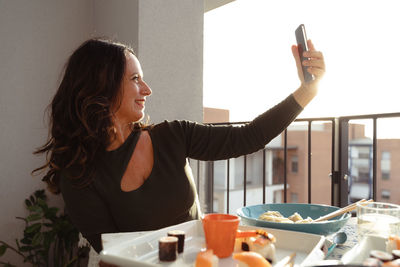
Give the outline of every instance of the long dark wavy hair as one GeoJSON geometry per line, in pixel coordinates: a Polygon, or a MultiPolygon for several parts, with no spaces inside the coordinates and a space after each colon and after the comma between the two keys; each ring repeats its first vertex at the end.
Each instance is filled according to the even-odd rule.
{"type": "Polygon", "coordinates": [[[68,178],[73,179],[81,187],[88,185],[93,179],[94,171],[93,162],[96,154],[100,151],[106,149],[109,144],[112,134],[112,111],[120,105],[122,93],[120,91],[121,84],[125,69],[126,53],[134,53],[132,49],[128,46],[105,39],[96,38],[85,41],[70,57],[65,67],[63,78],[49,107],[49,118],[50,129],[48,141],[33,154],[46,154],[46,163],[32,172],[33,174],[39,171],[47,171],[42,180],[47,183],[49,190],[57,195],[60,191],[59,186],[60,173],[64,170],[74,170],[68,172],[68,178]]]}

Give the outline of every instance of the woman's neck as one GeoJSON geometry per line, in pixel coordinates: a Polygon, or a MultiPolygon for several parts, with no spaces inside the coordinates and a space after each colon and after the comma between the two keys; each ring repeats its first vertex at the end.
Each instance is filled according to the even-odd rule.
{"type": "Polygon", "coordinates": [[[132,132],[132,124],[130,123],[119,123],[114,121],[112,130],[110,134],[110,144],[107,148],[107,150],[114,150],[118,148],[118,147],[122,145],[132,132]]]}

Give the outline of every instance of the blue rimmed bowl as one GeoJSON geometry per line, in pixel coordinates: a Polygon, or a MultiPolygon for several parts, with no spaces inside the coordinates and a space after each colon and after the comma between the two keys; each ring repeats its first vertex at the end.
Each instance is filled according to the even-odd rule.
{"type": "Polygon", "coordinates": [[[304,232],[322,235],[328,235],[338,231],[343,227],[351,216],[349,212],[328,220],[327,221],[307,223],[286,223],[272,222],[258,219],[260,215],[268,211],[279,211],[284,217],[288,217],[292,215],[296,212],[301,215],[304,219],[308,217],[316,219],[341,208],[326,205],[310,204],[286,203],[278,203],[274,204],[263,204],[243,207],[237,210],[237,214],[241,219],[242,224],[262,227],[304,232]]]}

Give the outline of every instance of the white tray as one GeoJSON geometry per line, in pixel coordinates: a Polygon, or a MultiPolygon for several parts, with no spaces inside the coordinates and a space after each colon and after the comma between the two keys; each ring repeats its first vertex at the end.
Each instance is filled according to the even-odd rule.
{"type": "MultiPolygon", "coordinates": [[[[101,260],[120,266],[161,266],[180,267],[193,266],[198,252],[205,247],[204,235],[201,220],[187,222],[147,233],[137,238],[125,241],[105,249],[100,254],[101,260]],[[184,252],[178,255],[178,259],[171,263],[161,263],[158,258],[158,241],[160,237],[165,236],[169,230],[181,230],[185,231],[185,243],[184,252]]],[[[317,235],[299,232],[250,226],[239,226],[240,230],[260,229],[264,229],[276,236],[276,257],[277,261],[290,254],[296,251],[295,265],[300,266],[313,265],[311,264],[324,258],[324,254],[321,249],[324,244],[325,240],[324,236],[317,235]]],[[[237,266],[237,262],[231,258],[219,259],[219,267],[233,267],[237,266]]]]}
{"type": "Polygon", "coordinates": [[[373,235],[367,235],[356,245],[342,256],[341,262],[344,264],[362,265],[365,259],[367,259],[371,250],[377,250],[386,251],[386,238],[381,236],[373,235]]]}

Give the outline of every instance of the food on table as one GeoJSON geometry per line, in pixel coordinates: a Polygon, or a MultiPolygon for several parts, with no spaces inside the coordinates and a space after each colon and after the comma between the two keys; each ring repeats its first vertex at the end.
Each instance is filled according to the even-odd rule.
{"type": "Polygon", "coordinates": [[[167,233],[168,236],[173,236],[178,238],[178,245],[177,249],[178,253],[182,253],[184,250],[185,232],[181,230],[172,230],[167,233]]]}
{"type": "Polygon", "coordinates": [[[395,260],[396,259],[400,259],[400,250],[396,249],[398,250],[392,250],[392,252],[391,252],[395,260]]]}
{"type": "Polygon", "coordinates": [[[376,258],[370,258],[372,257],[365,259],[362,265],[365,266],[374,267],[378,267],[382,266],[383,262],[376,258]]]}
{"type": "Polygon", "coordinates": [[[387,252],[391,253],[394,250],[400,250],[400,236],[394,235],[390,235],[386,243],[386,248],[387,252]]]}
{"type": "Polygon", "coordinates": [[[383,263],[383,265],[381,266],[386,267],[400,267],[400,259],[397,259],[395,260],[383,263]]]}
{"type": "Polygon", "coordinates": [[[218,267],[218,264],[219,260],[217,256],[212,253],[214,252],[210,249],[204,251],[200,251],[197,255],[195,265],[195,267],[218,267]]]}
{"type": "Polygon", "coordinates": [[[312,218],[308,217],[305,219],[298,213],[296,212],[287,218],[282,215],[279,211],[267,211],[259,216],[259,219],[262,220],[273,222],[286,223],[310,223],[313,221],[312,218]]]}
{"type": "Polygon", "coordinates": [[[368,258],[363,262],[363,266],[376,267],[400,267],[400,259],[392,260],[393,261],[382,262],[381,260],[374,258],[368,258]]]}
{"type": "Polygon", "coordinates": [[[278,211],[268,211],[264,213],[265,215],[279,217],[285,217],[278,211]]]}
{"type": "Polygon", "coordinates": [[[400,237],[395,235],[390,235],[387,240],[386,243],[386,251],[375,250],[371,250],[370,253],[370,257],[366,259],[363,263],[364,266],[381,267],[400,267],[400,237]]]}
{"type": "Polygon", "coordinates": [[[371,250],[370,253],[370,257],[378,259],[383,262],[387,262],[393,260],[393,258],[392,254],[389,253],[384,251],[376,250],[371,250]]]}
{"type": "Polygon", "coordinates": [[[238,231],[236,237],[235,241],[234,252],[238,252],[247,251],[255,252],[259,254],[270,262],[272,263],[275,262],[275,253],[276,251],[274,243],[276,242],[275,236],[263,230],[253,230],[249,231],[238,231]]]}
{"type": "Polygon", "coordinates": [[[282,214],[277,211],[267,211],[259,216],[259,219],[267,221],[285,223],[294,223],[293,221],[288,218],[284,217],[282,214]]]}
{"type": "Polygon", "coordinates": [[[159,260],[162,261],[175,261],[177,257],[177,251],[178,237],[168,236],[166,237],[161,237],[159,240],[159,260]]]}
{"type": "Polygon", "coordinates": [[[303,219],[296,211],[294,214],[288,217],[288,219],[292,220],[291,221],[295,222],[303,220],[303,219]]]}
{"type": "Polygon", "coordinates": [[[247,252],[243,252],[235,253],[233,255],[233,259],[237,260],[239,263],[238,267],[271,267],[271,265],[269,261],[268,261],[262,256],[258,253],[251,251],[245,251],[247,252]]]}

